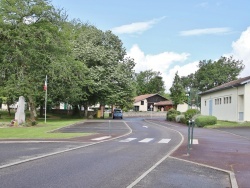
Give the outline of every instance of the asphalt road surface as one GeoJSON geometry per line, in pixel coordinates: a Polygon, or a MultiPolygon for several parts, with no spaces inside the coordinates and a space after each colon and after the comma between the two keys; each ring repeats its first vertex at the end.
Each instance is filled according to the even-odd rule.
{"type": "MultiPolygon", "coordinates": [[[[99,188],[142,187],[226,187],[230,187],[228,174],[215,170],[169,157],[170,153],[182,142],[183,138],[179,133],[163,126],[149,123],[139,118],[135,119],[126,119],[127,123],[120,121],[113,121],[111,126],[107,123],[97,124],[93,123],[93,130],[101,132],[97,136],[97,140],[93,140],[94,138],[87,140],[72,144],[66,143],[64,148],[61,144],[54,145],[50,148],[50,152],[61,150],[70,149],[75,145],[78,149],[68,151],[30,161],[16,165],[0,168],[0,187],[7,188],[18,187],[33,188],[47,187],[56,188],[70,187],[99,188]],[[126,136],[104,142],[98,138],[109,139],[109,135],[113,133],[117,136],[120,130],[121,134],[126,134],[126,136]],[[194,182],[189,180],[195,179],[194,182]],[[106,131],[102,131],[106,128],[106,131]]],[[[72,132],[82,126],[81,131],[84,131],[84,125],[75,125],[67,130],[72,132]]],[[[44,153],[48,153],[48,149],[42,143],[39,154],[44,153]]],[[[20,150],[11,155],[14,161],[15,156],[20,158],[20,150]]],[[[24,148],[31,148],[35,146],[22,144],[24,148]]],[[[4,145],[9,143],[2,143],[0,146],[1,152],[4,145]]],[[[90,124],[86,124],[87,130],[91,129],[90,124]]],[[[5,158],[4,164],[10,162],[5,158]]],[[[13,145],[14,149],[18,145],[13,145]]],[[[30,154],[31,159],[34,154],[30,154]]]]}

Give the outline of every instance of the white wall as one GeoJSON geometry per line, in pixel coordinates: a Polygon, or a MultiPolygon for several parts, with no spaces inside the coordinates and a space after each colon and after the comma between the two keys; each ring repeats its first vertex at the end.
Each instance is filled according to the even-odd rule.
{"type": "Polygon", "coordinates": [[[244,108],[244,121],[250,121],[250,83],[247,83],[245,86],[245,92],[244,90],[245,94],[244,101],[245,101],[244,108]]]}
{"type": "Polygon", "coordinates": [[[238,96],[239,90],[241,91],[243,87],[242,85],[239,89],[237,88],[232,88],[225,90],[215,92],[204,95],[201,96],[201,114],[204,115],[209,115],[209,100],[212,100],[212,115],[217,117],[218,121],[219,120],[238,121],[238,96]],[[224,98],[225,99],[228,98],[228,102],[227,103],[226,100],[224,104],[224,98]],[[231,103],[229,100],[230,96],[231,98],[231,103]],[[217,101],[216,105],[215,103],[215,98],[217,101]],[[221,99],[221,103],[220,101],[221,99]]]}
{"type": "Polygon", "coordinates": [[[184,104],[178,104],[177,107],[177,111],[184,112],[186,112],[188,109],[188,104],[186,103],[182,103],[184,104]]]}

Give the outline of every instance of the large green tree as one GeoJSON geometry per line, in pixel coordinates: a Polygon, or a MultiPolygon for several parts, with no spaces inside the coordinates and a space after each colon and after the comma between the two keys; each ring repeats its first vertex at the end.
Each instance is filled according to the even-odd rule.
{"type": "Polygon", "coordinates": [[[242,61],[236,60],[234,60],[232,56],[228,58],[226,57],[222,57],[218,60],[216,61],[208,60],[204,60],[199,62],[198,69],[195,74],[195,78],[193,83],[194,87],[198,89],[200,91],[204,91],[220,85],[237,79],[237,77],[242,70],[244,69],[244,65],[242,61]]]}
{"type": "Polygon", "coordinates": [[[184,88],[182,83],[181,80],[180,75],[179,77],[178,72],[176,72],[174,79],[174,80],[170,89],[170,94],[171,100],[172,100],[175,107],[176,108],[178,104],[180,104],[187,100],[186,93],[185,88],[184,88]]]}
{"type": "Polygon", "coordinates": [[[135,78],[137,86],[136,87],[136,91],[137,95],[140,95],[152,93],[157,93],[163,95],[165,90],[164,86],[164,82],[160,72],[158,72],[151,70],[145,70],[147,71],[142,71],[139,73],[137,73],[135,78]]]}
{"type": "Polygon", "coordinates": [[[30,109],[31,120],[35,122],[36,114],[36,101],[43,96],[42,85],[49,66],[52,62],[57,60],[57,57],[67,53],[64,41],[64,34],[61,30],[61,24],[64,20],[64,19],[60,12],[54,9],[47,0],[0,0],[0,5],[1,9],[0,14],[1,21],[0,22],[1,26],[0,35],[1,39],[0,43],[1,49],[0,51],[1,71],[4,78],[4,83],[2,87],[7,97],[12,96],[16,99],[21,95],[25,97],[29,105],[30,109]]]}

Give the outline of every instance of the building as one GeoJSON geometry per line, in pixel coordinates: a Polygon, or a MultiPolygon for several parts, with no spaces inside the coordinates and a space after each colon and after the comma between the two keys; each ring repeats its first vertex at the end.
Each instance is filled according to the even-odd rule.
{"type": "Polygon", "coordinates": [[[141,95],[134,98],[134,111],[166,111],[171,108],[173,107],[172,101],[171,101],[164,97],[158,94],[144,94],[146,95],[141,95]]]}
{"type": "Polygon", "coordinates": [[[218,120],[239,121],[250,121],[250,84],[250,76],[242,78],[221,85],[206,91],[200,94],[201,98],[201,115],[211,115],[216,116],[218,120]]]}

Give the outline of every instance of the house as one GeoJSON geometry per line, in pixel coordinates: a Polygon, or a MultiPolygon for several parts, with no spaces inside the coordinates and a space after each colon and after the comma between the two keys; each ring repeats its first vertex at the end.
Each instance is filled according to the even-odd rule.
{"type": "Polygon", "coordinates": [[[218,120],[239,121],[250,121],[250,84],[250,76],[242,78],[221,85],[206,91],[200,94],[201,98],[201,115],[211,115],[216,116],[218,120]]]}
{"type": "Polygon", "coordinates": [[[144,94],[146,95],[141,95],[134,98],[134,111],[166,111],[171,108],[173,107],[172,101],[169,100],[162,96],[158,94],[144,94]]]}

